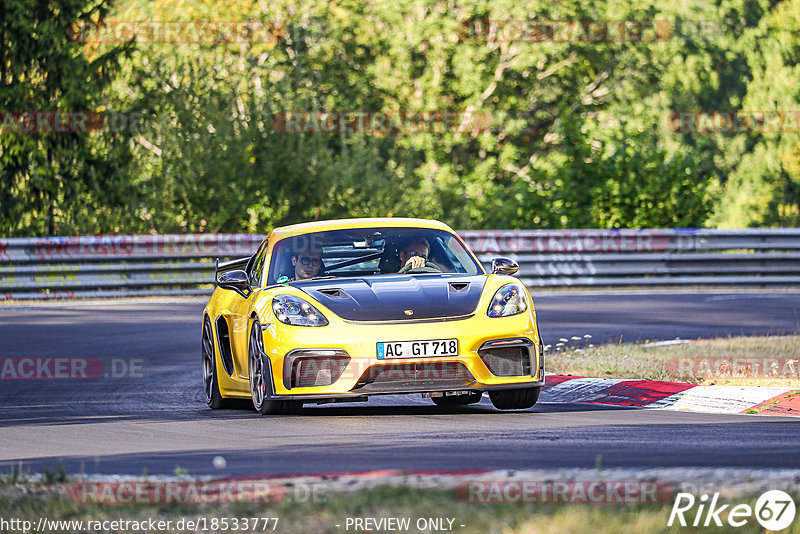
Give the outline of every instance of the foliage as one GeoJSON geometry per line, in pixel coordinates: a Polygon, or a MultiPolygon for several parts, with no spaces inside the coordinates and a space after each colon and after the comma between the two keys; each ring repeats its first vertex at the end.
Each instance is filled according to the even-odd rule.
{"type": "Polygon", "coordinates": [[[106,18],[110,6],[97,0],[64,0],[40,3],[24,0],[7,7],[0,20],[4,50],[0,109],[105,109],[144,117],[135,130],[84,135],[0,134],[0,235],[27,235],[99,232],[267,231],[270,227],[313,219],[358,216],[416,216],[442,219],[457,228],[668,227],[786,225],[800,220],[800,145],[795,134],[706,134],[673,132],[667,122],[670,113],[685,110],[797,110],[800,0],[706,0],[689,5],[644,0],[553,3],[509,0],[401,0],[368,4],[354,0],[207,3],[196,0],[118,0],[110,19],[143,21],[260,21],[275,29],[272,40],[205,42],[72,43],[63,36],[71,21],[106,18]],[[492,120],[479,127],[441,133],[364,134],[360,133],[283,133],[274,126],[283,111],[451,111],[485,114],[492,120]],[[661,20],[657,42],[521,41],[469,33],[471,21],[536,20],[661,20]]]}
{"type": "MultiPolygon", "coordinates": [[[[101,138],[78,133],[15,133],[4,130],[0,135],[0,235],[50,235],[76,231],[93,231],[103,229],[103,219],[129,204],[129,184],[116,178],[116,173],[130,163],[130,154],[124,139],[113,133],[101,138]]],[[[105,17],[110,9],[107,1],[65,0],[47,2],[21,0],[14,2],[2,2],[0,17],[0,110],[7,112],[53,111],[85,113],[103,111],[102,89],[110,82],[127,47],[118,45],[91,60],[84,54],[80,44],[67,38],[71,24],[105,17]]]]}

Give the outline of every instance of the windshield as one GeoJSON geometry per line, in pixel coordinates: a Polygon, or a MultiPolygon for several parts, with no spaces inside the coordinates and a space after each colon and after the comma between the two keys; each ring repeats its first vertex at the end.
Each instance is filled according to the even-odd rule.
{"type": "Polygon", "coordinates": [[[338,230],[313,233],[284,239],[275,244],[267,284],[323,277],[346,277],[395,274],[453,273],[471,275],[482,273],[481,268],[454,235],[446,231],[421,228],[369,228],[338,230]]]}

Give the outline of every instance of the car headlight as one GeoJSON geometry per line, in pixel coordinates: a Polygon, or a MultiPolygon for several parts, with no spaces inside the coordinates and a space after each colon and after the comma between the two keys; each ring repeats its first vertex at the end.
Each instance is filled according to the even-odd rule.
{"type": "Polygon", "coordinates": [[[291,325],[316,327],[321,326],[325,326],[329,324],[323,314],[312,305],[301,298],[289,295],[278,295],[272,299],[272,307],[277,319],[283,323],[291,325]]]}
{"type": "Polygon", "coordinates": [[[525,312],[528,308],[528,304],[525,289],[518,284],[512,283],[499,288],[495,294],[487,311],[488,317],[501,317],[510,316],[525,312]]]}

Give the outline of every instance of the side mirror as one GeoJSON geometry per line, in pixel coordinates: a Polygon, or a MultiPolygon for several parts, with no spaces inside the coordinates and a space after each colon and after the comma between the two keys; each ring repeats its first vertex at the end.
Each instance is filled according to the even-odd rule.
{"type": "Polygon", "coordinates": [[[519,269],[519,265],[516,260],[504,257],[497,257],[492,260],[492,274],[509,275],[514,275],[519,269]]]}
{"type": "Polygon", "coordinates": [[[250,281],[246,272],[242,270],[232,270],[220,274],[217,279],[217,284],[220,288],[228,290],[233,290],[246,299],[252,294],[252,290],[250,286],[250,281]]]}

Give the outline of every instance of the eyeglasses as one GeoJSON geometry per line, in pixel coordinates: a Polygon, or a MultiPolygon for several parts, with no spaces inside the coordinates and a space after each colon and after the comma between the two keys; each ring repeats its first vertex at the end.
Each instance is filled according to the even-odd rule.
{"type": "Polygon", "coordinates": [[[298,256],[298,260],[304,267],[308,267],[313,265],[315,267],[320,267],[322,262],[320,258],[314,258],[307,256],[298,256]]]}
{"type": "Polygon", "coordinates": [[[415,251],[412,251],[409,257],[415,257],[413,256],[421,257],[426,260],[428,259],[428,255],[426,254],[421,254],[415,251]]]}

